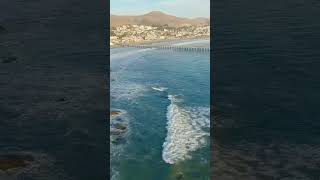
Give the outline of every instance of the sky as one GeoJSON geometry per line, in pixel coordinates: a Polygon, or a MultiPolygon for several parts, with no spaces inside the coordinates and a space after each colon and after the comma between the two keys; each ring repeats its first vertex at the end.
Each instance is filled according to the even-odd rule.
{"type": "Polygon", "coordinates": [[[203,17],[210,18],[210,0],[110,0],[110,11],[112,15],[140,15],[148,13],[152,11],[161,11],[167,14],[174,15],[174,16],[192,18],[203,17]]]}

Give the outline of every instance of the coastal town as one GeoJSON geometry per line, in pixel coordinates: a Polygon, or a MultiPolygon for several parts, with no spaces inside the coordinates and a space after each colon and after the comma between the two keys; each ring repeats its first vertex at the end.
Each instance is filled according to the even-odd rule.
{"type": "Polygon", "coordinates": [[[111,28],[110,33],[110,47],[115,47],[124,46],[130,44],[140,44],[149,42],[169,40],[190,39],[196,39],[209,38],[210,34],[210,26],[208,25],[200,26],[196,26],[188,24],[184,24],[186,25],[175,27],[164,25],[153,26],[149,25],[123,25],[111,28]]]}

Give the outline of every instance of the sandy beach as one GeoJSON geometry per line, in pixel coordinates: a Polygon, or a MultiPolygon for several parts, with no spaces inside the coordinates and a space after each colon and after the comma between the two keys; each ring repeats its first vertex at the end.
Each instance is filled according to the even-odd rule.
{"type": "MultiPolygon", "coordinates": [[[[171,39],[159,40],[146,41],[140,42],[134,42],[129,45],[150,45],[156,43],[161,43],[175,41],[182,41],[191,40],[189,41],[194,40],[203,40],[210,39],[210,37],[198,37],[196,38],[191,38],[177,39],[179,38],[175,39],[171,39]]],[[[123,47],[126,45],[120,46],[122,45],[112,45],[114,46],[110,46],[110,48],[116,48],[123,47]]]]}

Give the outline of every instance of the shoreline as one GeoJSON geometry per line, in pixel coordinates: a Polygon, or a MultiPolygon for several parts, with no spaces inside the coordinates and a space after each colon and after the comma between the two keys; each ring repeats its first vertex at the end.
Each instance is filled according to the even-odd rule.
{"type": "MultiPolygon", "coordinates": [[[[173,39],[157,40],[153,40],[141,42],[136,42],[128,44],[130,45],[149,45],[155,43],[169,42],[172,41],[180,41],[197,40],[210,40],[210,37],[200,37],[196,38],[191,38],[177,39],[173,39]]],[[[115,46],[110,46],[110,49],[121,48],[125,46],[126,45],[113,45],[115,46]]]]}

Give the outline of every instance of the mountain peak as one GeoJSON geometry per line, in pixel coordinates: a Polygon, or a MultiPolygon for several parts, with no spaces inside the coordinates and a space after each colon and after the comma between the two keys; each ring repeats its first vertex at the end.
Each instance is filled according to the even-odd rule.
{"type": "Polygon", "coordinates": [[[146,14],[144,15],[166,15],[166,14],[160,11],[152,11],[146,14]]]}
{"type": "Polygon", "coordinates": [[[111,16],[110,18],[110,22],[112,27],[123,25],[127,25],[131,24],[140,25],[140,24],[147,25],[168,25],[172,27],[174,27],[183,26],[187,24],[197,26],[201,26],[210,24],[209,20],[197,19],[193,19],[177,17],[172,15],[166,14],[160,11],[152,11],[148,13],[143,15],[127,16],[111,16]]]}

